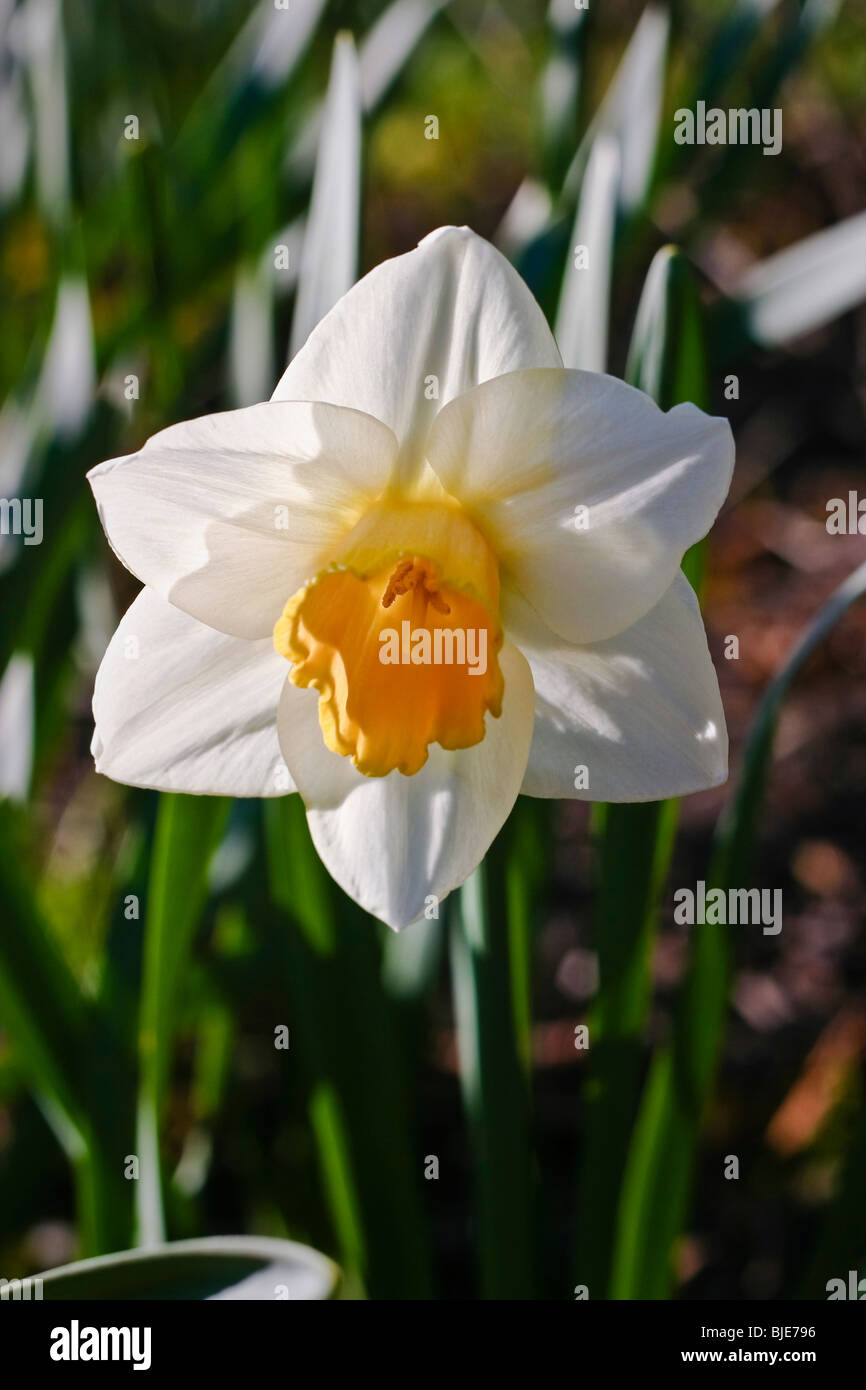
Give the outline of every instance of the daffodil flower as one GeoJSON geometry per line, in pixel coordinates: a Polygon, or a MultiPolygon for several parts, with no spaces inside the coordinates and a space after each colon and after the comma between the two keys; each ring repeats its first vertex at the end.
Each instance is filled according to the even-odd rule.
{"type": "Polygon", "coordinates": [[[120,782],[180,792],[264,797],[299,790],[319,854],[337,882],[368,911],[400,929],[467,878],[501,828],[518,794],[634,802],[688,793],[724,781],[728,760],[724,717],[697,601],[679,568],[684,551],[707,532],[729,488],[734,452],[728,424],[686,403],[664,413],[645,394],[609,376],[564,369],[545,318],[523,281],[495,249],[467,229],[444,228],[363,278],[324,318],[286,370],[270,402],[169,427],[134,454],[102,464],[89,475],[107,536],[117,556],[146,585],[120,623],[96,677],[94,753],[97,769],[120,782]]]}

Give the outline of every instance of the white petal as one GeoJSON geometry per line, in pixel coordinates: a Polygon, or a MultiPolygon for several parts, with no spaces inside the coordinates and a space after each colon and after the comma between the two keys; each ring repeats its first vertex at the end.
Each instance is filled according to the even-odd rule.
{"type": "Polygon", "coordinates": [[[653,607],[672,583],[685,550],[707,532],[727,492],[733,465],[733,441],[727,420],[708,416],[689,403],[663,413],[650,397],[612,377],[578,371],[521,371],[485,384],[447,406],[435,420],[428,443],[428,459],[446,488],[477,514],[497,548],[506,580],[511,580],[553,629],[571,642],[595,642],[625,629],[653,607]]]}
{"type": "Polygon", "coordinates": [[[446,402],[487,379],[527,366],[560,366],[559,355],[545,318],[526,285],[498,251],[467,228],[448,227],[431,234],[413,251],[383,263],[360,281],[319,324],[285,372],[274,394],[274,399],[327,400],[364,411],[387,424],[400,440],[402,477],[414,476],[423,462],[423,441],[435,413],[446,402]]]}
{"type": "Polygon", "coordinates": [[[420,917],[431,894],[440,900],[467,878],[481,860],[511,810],[523,778],[532,732],[533,691],[528,664],[516,649],[506,644],[499,657],[506,683],[501,718],[487,718],[487,734],[480,745],[453,753],[431,745],[427,763],[416,776],[406,777],[395,770],[385,778],[364,778],[348,759],[326,750],[319,727],[315,692],[285,685],[278,720],[282,751],[307,807],[309,826],[319,855],[340,886],[367,910],[397,930],[420,917]]]}
{"type": "Polygon", "coordinates": [[[145,588],[126,612],[106,652],[96,678],[93,706],[96,727],[92,747],[97,771],[119,782],[166,791],[237,796],[273,796],[294,790],[279,748],[276,720],[281,689],[286,680],[287,664],[275,651],[271,639],[248,641],[220,634],[184,614],[145,588]]]}
{"type": "Polygon", "coordinates": [[[544,626],[526,603],[512,603],[505,617],[508,633],[530,662],[536,694],[535,728],[523,793],[536,796],[613,801],[643,801],[687,794],[723,782],[727,776],[727,734],[716,674],[710,657],[697,599],[682,573],[661,600],[641,621],[617,636],[587,647],[568,646],[544,626]],[[579,768],[588,769],[588,787],[574,789],[579,768]]]}
{"type": "Polygon", "coordinates": [[[391,472],[397,444],[392,434],[378,421],[332,405],[281,402],[260,404],[175,425],[153,436],[138,453],[101,464],[88,475],[108,539],[121,561],[139,578],[173,604],[220,631],[247,639],[269,636],[288,598],[325,564],[330,549],[381,492],[391,472]]]}

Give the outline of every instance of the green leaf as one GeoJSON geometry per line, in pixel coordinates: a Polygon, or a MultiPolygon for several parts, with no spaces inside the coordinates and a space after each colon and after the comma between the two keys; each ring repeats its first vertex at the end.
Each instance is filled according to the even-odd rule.
{"type": "MultiPolygon", "coordinates": [[[[82,486],[82,474],[94,458],[110,455],[117,439],[115,411],[103,403],[94,411],[88,427],[80,437],[63,437],[55,432],[41,455],[41,467],[29,485],[43,501],[43,544],[20,547],[14,562],[0,577],[0,664],[3,668],[16,650],[32,652],[36,666],[38,698],[40,667],[51,658],[52,624],[71,583],[70,575],[98,525],[93,505],[82,486]]],[[[60,632],[59,637],[69,643],[74,634],[60,632]]]]}
{"type": "Polygon", "coordinates": [[[328,0],[293,0],[289,14],[284,6],[276,7],[272,0],[260,0],[232,46],[219,73],[238,93],[255,86],[267,92],[281,88],[294,72],[314,34],[328,0]]]}
{"type": "MultiPolygon", "coordinates": [[[[180,167],[191,162],[206,172],[225,163],[244,135],[271,111],[295,73],[313,37],[328,0],[292,0],[291,11],[276,8],[272,0],[260,0],[224,58],[192,106],[170,154],[180,167]]],[[[123,38],[129,34],[128,24],[119,27],[123,38]]]]}
{"type": "Polygon", "coordinates": [[[645,1033],[651,999],[651,970],[660,895],[668,874],[678,819],[678,803],[671,801],[629,805],[599,805],[594,820],[598,846],[598,881],[594,910],[599,969],[599,990],[589,1026],[590,1047],[585,1146],[581,1166],[576,1280],[589,1288],[590,1296],[606,1296],[613,1254],[612,1233],[638,1105],[645,1033]]]}
{"type": "Polygon", "coordinates": [[[327,1258],[311,1248],[290,1241],[241,1236],[219,1236],[178,1242],[104,1256],[49,1270],[41,1275],[44,1300],[57,1301],[137,1300],[192,1301],[213,1299],[239,1301],[326,1300],[337,1297],[340,1271],[327,1258]]]}
{"type": "Polygon", "coordinates": [[[667,6],[649,4],[645,8],[629,42],[610,85],[568,171],[563,188],[563,197],[569,201],[576,196],[596,138],[601,132],[614,136],[620,151],[621,169],[618,205],[629,215],[641,204],[649,184],[655,157],[658,126],[664,92],[667,52],[670,22],[667,6]]]}
{"type": "MultiPolygon", "coordinates": [[[[67,101],[66,51],[63,8],[58,0],[50,0],[38,10],[38,36],[24,46],[29,73],[36,133],[34,159],[37,200],[48,221],[61,228],[68,217],[71,199],[69,115],[67,101]]],[[[30,25],[36,25],[31,12],[30,25]]]]}
{"type": "Polygon", "coordinates": [[[748,271],[733,291],[733,310],[750,339],[761,346],[774,347],[820,327],[866,300],[866,215],[865,211],[802,240],[758,264],[748,271]]]}
{"type": "Polygon", "coordinates": [[[606,371],[610,290],[616,212],[620,175],[620,158],[617,142],[612,136],[602,133],[595,139],[582,183],[555,324],[555,335],[565,367],[600,372],[606,371]],[[584,247],[588,258],[586,266],[576,259],[584,247]]]}
{"type": "MultiPolygon", "coordinates": [[[[364,113],[369,115],[377,108],[401,74],[423,35],[435,17],[445,7],[445,0],[393,0],[392,4],[380,15],[361,41],[358,60],[361,102],[364,113]]],[[[302,185],[308,180],[317,145],[321,110],[316,106],[290,146],[286,161],[286,167],[291,177],[302,185]]]]}
{"type": "MultiPolygon", "coordinates": [[[[708,108],[716,104],[729,80],[742,70],[748,50],[781,0],[740,0],[715,32],[703,55],[697,73],[690,70],[684,76],[684,89],[675,104],[676,109],[695,107],[698,100],[703,100],[708,108]]],[[[690,156],[689,147],[676,144],[673,127],[659,143],[653,181],[658,184],[687,161],[690,156]]]]}
{"type": "MultiPolygon", "coordinates": [[[[731,969],[729,927],[704,924],[694,932],[688,972],[678,1003],[673,1042],[660,1048],[653,1061],[645,1090],[622,1192],[612,1286],[613,1298],[668,1298],[673,1280],[672,1251],[687,1214],[699,1128],[712,1087],[722,1040],[731,969]]],[[[715,850],[707,878],[708,887],[726,889],[747,882],[768,772],[777,717],[786,695],[803,664],[850,605],[866,593],[866,568],[864,564],[832,595],[809,626],[764,695],[751,730],[735,795],[719,823],[715,850]]]]}
{"type": "Polygon", "coordinates": [[[0,679],[0,800],[7,798],[15,802],[26,801],[32,773],[34,746],[35,703],[34,696],[34,665],[29,652],[14,653],[0,679]]]}
{"type": "Polygon", "coordinates": [[[383,985],[389,996],[402,1003],[419,1003],[427,997],[437,975],[442,953],[442,922],[436,918],[418,920],[409,931],[388,933],[383,945],[383,985]]]}
{"type": "MultiPolygon", "coordinates": [[[[786,79],[796,69],[822,31],[833,22],[842,0],[802,0],[798,3],[779,7],[779,0],[745,0],[726,21],[710,45],[703,67],[676,102],[676,109],[695,108],[697,101],[725,106],[723,91],[733,81],[732,107],[771,111],[781,104],[786,79]],[[764,40],[754,61],[745,54],[757,34],[764,40]],[[767,23],[776,7],[782,10],[778,24],[767,23]]],[[[717,151],[704,181],[699,215],[693,219],[690,233],[700,237],[700,226],[729,215],[731,189],[744,186],[744,180],[765,158],[759,143],[741,145],[731,142],[717,151]]],[[[694,156],[692,146],[676,144],[672,122],[666,141],[660,145],[654,176],[654,187],[659,187],[674,173],[680,173],[694,156]]]]}
{"type": "Polygon", "coordinates": [[[531,1197],[531,1159],[528,1122],[528,1091],[515,1030],[509,941],[498,912],[494,921],[487,882],[488,866],[484,862],[460,889],[459,910],[450,933],[452,981],[462,1094],[475,1156],[481,1296],[485,1299],[515,1299],[533,1296],[531,1197]]]}
{"type": "Polygon", "coordinates": [[[713,37],[713,41],[705,55],[697,79],[693,76],[695,100],[703,98],[709,108],[730,77],[739,70],[747,50],[779,4],[779,0],[740,0],[713,37]]]}
{"type": "Polygon", "coordinates": [[[551,51],[540,78],[545,182],[558,188],[573,154],[575,136],[586,100],[582,75],[586,37],[595,16],[589,9],[576,7],[572,0],[551,0],[547,15],[551,51]]]}
{"type": "Polygon", "coordinates": [[[273,317],[275,289],[270,257],[242,263],[236,271],[231,313],[229,341],[229,392],[231,405],[240,407],[266,400],[273,390],[274,378],[273,353],[273,317]]]}
{"type": "MultiPolygon", "coordinates": [[[[707,408],[707,361],[701,312],[693,270],[688,260],[678,248],[669,245],[661,248],[654,257],[646,278],[637,311],[626,364],[626,380],[652,396],[665,411],[680,402],[690,402],[703,409],[707,408]]],[[[696,591],[700,593],[705,545],[701,540],[687,552],[682,563],[683,572],[696,591]]]]}
{"type": "MultiPolygon", "coordinates": [[[[664,91],[669,25],[667,8],[651,4],[646,7],[632,35],[605,96],[591,119],[561,181],[551,176],[551,182],[559,191],[555,204],[545,187],[530,175],[522,181],[496,233],[495,241],[518,267],[540,301],[547,303],[546,268],[552,239],[558,255],[560,236],[585,188],[588,165],[601,137],[614,142],[619,153],[619,173],[616,189],[616,210],[630,217],[642,202],[648,189],[654,163],[658,124],[664,91]]],[[[548,22],[560,36],[558,48],[545,72],[542,95],[548,143],[554,142],[547,159],[555,166],[559,164],[559,149],[569,115],[575,113],[581,93],[578,84],[578,68],[586,41],[585,25],[571,23],[575,16],[594,22],[594,13],[570,10],[565,0],[553,0],[548,22]],[[550,86],[556,91],[565,84],[567,90],[558,94],[551,105],[550,86]]],[[[584,198],[587,217],[591,206],[588,188],[584,198]]]]}
{"type": "Polygon", "coordinates": [[[861,1081],[858,1091],[858,1104],[845,1160],[837,1180],[836,1193],[825,1217],[798,1297],[826,1299],[828,1277],[843,1277],[849,1269],[857,1269],[861,1278],[864,1273],[864,1251],[866,1247],[866,1202],[864,1198],[864,1175],[866,1171],[866,1109],[861,1081]]]}
{"type": "MultiPolygon", "coordinates": [[[[598,878],[595,901],[596,938],[599,962],[599,990],[591,1021],[586,1137],[579,1188],[577,1281],[588,1286],[591,1296],[606,1296],[616,1249],[610,1234],[616,1229],[617,1207],[638,1108],[645,1033],[651,999],[651,968],[659,902],[672,858],[678,815],[677,801],[597,806],[593,825],[598,843],[598,878]]],[[[666,409],[682,400],[703,401],[705,392],[703,351],[696,293],[688,262],[675,248],[665,247],[656,254],[645,281],[628,355],[627,378],[666,409]]]]}
{"type": "Polygon", "coordinates": [[[86,1033],[88,1008],[69,970],[50,937],[33,898],[31,886],[22,869],[22,856],[17,819],[10,807],[0,805],[0,893],[4,906],[4,923],[0,938],[0,1021],[16,1042],[21,1065],[27,1071],[51,1123],[71,1158],[79,1155],[89,1107],[83,1073],[81,1039],[86,1033]]]}
{"type": "Polygon", "coordinates": [[[164,1237],[163,1190],[159,1140],[161,1112],[173,1051],[181,986],[188,964],[192,942],[206,901],[208,865],[224,831],[231,803],[223,798],[167,795],[160,797],[147,896],[139,1038],[138,1154],[142,1170],[136,1186],[139,1241],[144,1244],[156,1244],[164,1237]]]}
{"type": "Polygon", "coordinates": [[[362,101],[365,112],[371,112],[377,107],[399,76],[426,30],[436,16],[445,6],[446,0],[393,0],[373,24],[361,43],[359,58],[362,101]]]}
{"type": "Polygon", "coordinates": [[[267,927],[266,942],[284,975],[299,1051],[308,1080],[310,1118],[317,1145],[324,1186],[345,1269],[359,1278],[370,1297],[412,1299],[430,1296],[429,1258],[420,1202],[422,1170],[412,1136],[407,1091],[393,1005],[383,987],[377,924],[340,893],[315,852],[299,795],[270,800],[264,807],[272,910],[261,922],[267,927]]]}
{"type": "Polygon", "coordinates": [[[4,923],[0,938],[0,1023],[14,1040],[19,1065],[28,1076],[42,1108],[75,1171],[81,1239],[86,1250],[110,1249],[129,1240],[129,1185],[123,1179],[119,1157],[127,1145],[120,1087],[129,1076],[127,1056],[103,1014],[83,997],[41,918],[30,884],[22,868],[22,845],[12,807],[0,805],[0,897],[4,905],[4,923]]]}
{"type": "Polygon", "coordinates": [[[699,303],[692,269],[686,257],[675,246],[667,245],[655,254],[646,278],[637,311],[627,359],[626,380],[651,396],[665,409],[684,401],[690,401],[702,408],[706,407],[706,372],[699,303]]]}
{"type": "Polygon", "coordinates": [[[533,949],[538,916],[544,902],[549,869],[549,848],[552,837],[548,803],[520,796],[508,822],[504,855],[504,908],[507,925],[512,1004],[517,1052],[528,1084],[531,1080],[532,1060],[532,1005],[533,949]]]}
{"type": "Polygon", "coordinates": [[[355,281],[357,272],[360,202],[361,108],[358,62],[351,35],[341,33],[335,41],[330,80],[319,132],[318,156],[300,266],[298,290],[291,331],[290,356],[303,345],[313,328],[355,281]]]}
{"type": "Polygon", "coordinates": [[[328,1206],[344,1264],[351,1274],[363,1277],[367,1267],[367,1249],[356,1174],[348,1138],[345,1112],[337,1078],[339,1062],[337,1050],[338,1006],[335,991],[335,963],[338,935],[335,904],[336,890],[318,858],[310,838],[300,797],[293,795],[269,801],[264,808],[270,902],[275,910],[269,933],[285,978],[300,1054],[309,1082],[309,1110],[328,1206]]]}
{"type": "Polygon", "coordinates": [[[768,774],[776,725],[781,707],[793,682],[808,659],[850,607],[866,593],[866,563],[857,568],[833,593],[806,628],[790,654],[768,687],[761,701],[751,729],[736,794],[720,821],[717,856],[718,866],[729,882],[734,883],[748,867],[754,843],[758,816],[768,774]]]}

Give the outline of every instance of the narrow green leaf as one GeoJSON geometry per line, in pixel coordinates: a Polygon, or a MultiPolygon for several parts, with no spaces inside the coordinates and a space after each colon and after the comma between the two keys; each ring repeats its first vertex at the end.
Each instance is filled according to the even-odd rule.
{"type": "Polygon", "coordinates": [[[309,1081],[309,1106],[327,1200],[340,1245],[342,1263],[374,1298],[424,1299],[430,1296],[429,1255],[419,1199],[424,1173],[412,1139],[407,1090],[393,1005],[383,986],[377,924],[341,894],[315,853],[300,796],[293,795],[268,802],[265,812],[272,910],[267,922],[268,947],[275,952],[285,978],[300,1055],[309,1081]]]}
{"type": "Polygon", "coordinates": [[[486,864],[482,864],[460,889],[460,906],[451,930],[452,983],[462,1092],[475,1156],[481,1296],[486,1299],[519,1299],[533,1296],[531,1197],[531,1162],[528,1125],[528,1096],[514,1024],[508,938],[501,921],[492,921],[486,864]]]}
{"type": "Polygon", "coordinates": [[[508,822],[504,855],[504,907],[507,924],[513,1018],[517,1051],[528,1085],[531,1080],[532,1058],[532,1010],[533,954],[537,921],[544,902],[544,886],[548,880],[551,834],[548,803],[520,796],[508,822]]]}
{"type": "Polygon", "coordinates": [[[170,795],[160,797],[147,895],[139,1037],[140,1076],[137,1125],[140,1178],[136,1187],[139,1244],[158,1244],[164,1236],[163,1185],[159,1138],[161,1113],[173,1052],[181,987],[193,940],[206,901],[208,865],[224,831],[231,803],[223,798],[170,795]]]}
{"type": "Polygon", "coordinates": [[[231,405],[241,407],[268,399],[274,386],[273,315],[275,288],[271,263],[269,259],[264,262],[242,263],[236,272],[231,313],[229,340],[229,392],[231,405]]]}
{"type": "MultiPolygon", "coordinates": [[[[703,55],[697,72],[688,71],[684,78],[682,92],[675,104],[675,109],[687,108],[694,109],[698,100],[703,100],[708,108],[716,104],[730,79],[740,73],[745,64],[747,52],[781,0],[740,0],[720,25],[703,55]]],[[[659,184],[690,157],[689,147],[675,143],[673,124],[666,136],[659,141],[654,176],[655,183],[659,184]]]]}
{"type": "Polygon", "coordinates": [[[546,21],[550,32],[550,53],[541,75],[542,132],[544,152],[544,173],[550,186],[559,187],[572,156],[582,108],[585,103],[582,74],[586,35],[595,16],[591,9],[574,6],[573,0],[550,0],[546,21]]]}
{"type": "Polygon", "coordinates": [[[25,47],[32,98],[35,129],[34,156],[37,199],[47,218],[60,228],[68,216],[71,198],[69,117],[67,101],[66,58],[62,5],[59,0],[45,0],[38,12],[32,6],[30,15],[32,39],[25,47]]]}
{"type": "MultiPolygon", "coordinates": [[[[730,82],[736,88],[730,102],[739,109],[766,111],[781,110],[786,79],[798,67],[820,34],[833,22],[842,0],[801,0],[798,4],[779,6],[779,0],[744,0],[723,24],[694,80],[689,73],[687,90],[676,100],[676,109],[695,109],[699,99],[709,108],[716,104],[725,107],[724,90],[730,82]],[[762,39],[761,50],[752,60],[746,53],[756,36],[762,39]],[[773,10],[782,9],[778,24],[769,23],[773,10]]],[[[750,169],[765,159],[759,142],[743,145],[732,141],[718,150],[703,185],[700,219],[704,224],[716,216],[727,217],[731,188],[741,186],[750,169]]],[[[676,144],[674,122],[665,141],[660,144],[654,178],[657,187],[692,160],[694,146],[676,144]]],[[[691,230],[698,233],[697,218],[691,230]]]]}
{"type": "Polygon", "coordinates": [[[422,919],[412,925],[412,930],[387,934],[383,949],[383,984],[390,996],[404,1003],[419,1003],[427,996],[437,974],[442,952],[442,921],[436,917],[428,920],[422,919]]]}
{"type": "Polygon", "coordinates": [[[693,273],[686,257],[675,246],[664,246],[656,253],[650,266],[639,303],[627,358],[626,379],[650,395],[666,410],[685,400],[706,407],[706,369],[698,300],[693,273]]]}
{"type": "Polygon", "coordinates": [[[269,92],[281,88],[292,75],[312,38],[328,0],[293,0],[292,6],[275,6],[272,0],[260,0],[234,42],[222,66],[213,81],[226,81],[237,93],[254,86],[269,92]]]}
{"type": "Polygon", "coordinates": [[[826,1299],[828,1278],[846,1278],[848,1269],[857,1269],[859,1278],[866,1274],[864,1255],[866,1248],[866,1200],[864,1196],[864,1178],[866,1174],[866,1113],[861,1082],[859,1101],[844,1164],[838,1178],[835,1196],[825,1217],[798,1296],[808,1299],[826,1299]]]}
{"type": "Polygon", "coordinates": [[[26,800],[32,771],[34,744],[35,703],[33,661],[28,653],[21,652],[13,655],[0,679],[0,799],[7,798],[18,803],[26,800]]]}
{"type": "MultiPolygon", "coordinates": [[[[679,249],[669,245],[659,249],[650,266],[638,306],[626,364],[626,380],[652,396],[665,411],[680,402],[689,402],[707,410],[707,360],[700,306],[692,267],[679,249]]],[[[682,569],[694,589],[700,594],[705,546],[701,540],[684,555],[682,569]]]]}
{"type": "Polygon", "coordinates": [[[300,348],[318,322],[354,282],[357,274],[360,201],[361,107],[358,63],[351,35],[339,34],[335,42],[329,86],[320,128],[317,162],[299,272],[299,282],[291,333],[290,356],[300,348]]]}
{"type": "Polygon", "coordinates": [[[339,1288],[339,1271],[323,1254],[294,1242],[243,1236],[218,1236],[158,1245],[144,1250],[126,1251],[49,1270],[40,1275],[45,1301],[148,1300],[196,1300],[271,1301],[282,1298],[305,1301],[334,1299],[339,1288]]]}
{"type": "MultiPolygon", "coordinates": [[[[550,54],[540,77],[540,100],[542,116],[543,168],[524,177],[507,208],[493,239],[501,251],[515,264],[522,260],[532,246],[545,236],[554,217],[553,189],[560,189],[573,157],[574,146],[586,103],[586,85],[582,80],[587,38],[596,18],[594,9],[576,7],[571,0],[549,0],[547,23],[550,34],[550,54]]],[[[572,191],[576,193],[583,167],[583,163],[574,178],[572,191]]]]}
{"type": "Polygon", "coordinates": [[[719,828],[718,864],[731,883],[747,868],[755,836],[757,821],[769,767],[776,724],[781,707],[793,682],[808,659],[854,602],[866,593],[866,563],[851,573],[819,610],[766,690],[752,725],[735,798],[721,818],[719,828]]]}
{"type": "Polygon", "coordinates": [[[309,1079],[309,1116],[317,1148],[327,1202],[345,1268],[353,1275],[363,1278],[367,1265],[364,1228],[343,1107],[337,1086],[336,1007],[332,984],[337,943],[335,891],[314,851],[305,823],[304,808],[299,796],[292,795],[267,802],[264,809],[270,903],[278,911],[269,928],[279,961],[285,961],[285,976],[300,1055],[309,1079]]]}
{"type": "Polygon", "coordinates": [[[59,281],[54,317],[32,406],[42,432],[66,443],[74,441],[84,429],[94,402],[96,371],[91,313],[88,287],[82,274],[64,274],[59,281]]]}
{"type": "MultiPolygon", "coordinates": [[[[587,1118],[579,1187],[577,1281],[588,1286],[591,1296],[606,1296],[611,1275],[618,1204],[638,1107],[645,1032],[651,998],[651,968],[660,897],[668,874],[676,834],[678,802],[597,806],[593,820],[598,847],[598,878],[595,902],[596,937],[599,963],[599,991],[591,1020],[587,1118]]],[[[660,249],[650,267],[640,300],[628,355],[627,378],[666,409],[683,400],[703,402],[705,392],[703,350],[696,293],[688,263],[674,247],[660,249]]],[[[699,566],[699,551],[692,556],[690,579],[699,566]]]]}
{"type": "Polygon", "coordinates": [[[318,1150],[335,1228],[350,1271],[368,1272],[363,1218],[353,1172],[351,1146],[342,1105],[334,1087],[328,1082],[318,1081],[313,1087],[310,1099],[310,1119],[318,1150]]]}
{"type": "Polygon", "coordinates": [[[555,335],[565,367],[600,372],[606,371],[610,290],[616,210],[620,175],[620,158],[617,142],[612,136],[602,133],[595,139],[583,180],[562,286],[555,326],[555,335]]]}
{"type": "MultiPolygon", "coordinates": [[[[679,999],[673,1041],[658,1050],[647,1081],[622,1189],[611,1296],[621,1299],[667,1299],[673,1282],[672,1251],[687,1215],[700,1122],[713,1085],[722,1038],[731,971],[730,928],[708,924],[694,930],[688,973],[679,999]]],[[[866,568],[864,564],[832,595],[805,632],[764,695],[751,730],[735,794],[720,822],[707,885],[724,890],[747,881],[769,767],[777,718],[787,692],[806,660],[852,603],[866,594],[866,568]]]]}
{"type": "Polygon", "coordinates": [[[0,804],[0,897],[4,905],[4,923],[0,938],[0,1021],[14,1041],[19,1064],[30,1080],[43,1111],[75,1171],[81,1242],[86,1251],[113,1249],[129,1240],[130,1185],[123,1180],[117,1141],[125,1148],[122,1087],[129,1077],[129,1058],[124,1056],[122,1044],[98,1009],[83,998],[66,964],[48,934],[24,872],[17,823],[11,806],[0,804]]]}
{"type": "Polygon", "coordinates": [[[187,1200],[200,1195],[209,1176],[213,1154],[213,1127],[218,1124],[230,1079],[237,1041],[237,1025],[233,1009],[216,991],[205,986],[204,995],[196,1010],[196,1038],[192,1080],[189,1099],[191,1125],[185,1136],[183,1150],[171,1180],[172,1190],[187,1200]]]}
{"type": "Polygon", "coordinates": [[[394,0],[377,19],[361,42],[359,58],[361,91],[363,107],[366,112],[371,112],[379,105],[399,76],[432,21],[445,6],[446,0],[394,0]]]}
{"type": "Polygon", "coordinates": [[[0,893],[4,906],[4,925],[0,937],[0,1019],[17,1044],[22,1067],[27,1071],[49,1119],[70,1157],[77,1158],[80,1153],[88,1108],[80,1042],[86,1031],[88,1010],[70,972],[50,938],[36,906],[30,886],[22,870],[22,851],[17,820],[9,806],[0,805],[0,893]]]}
{"type": "MultiPolygon", "coordinates": [[[[292,0],[291,9],[277,8],[271,0],[260,0],[226,55],[191,108],[171,151],[172,160],[182,167],[191,164],[205,171],[225,162],[247,132],[268,114],[291,80],[312,39],[328,0],[292,0]]],[[[127,33],[127,26],[121,26],[121,38],[127,33]]]]}
{"type": "Polygon", "coordinates": [[[594,143],[599,134],[605,133],[614,137],[620,150],[621,168],[619,203],[624,212],[631,213],[640,205],[649,185],[655,154],[659,119],[663,100],[670,21],[667,6],[649,4],[645,8],[628,44],[611,83],[567,173],[562,196],[569,202],[577,196],[594,143]]]}
{"type": "Polygon", "coordinates": [[[865,211],[798,242],[755,266],[746,273],[734,290],[734,308],[752,341],[763,346],[776,346],[820,327],[866,300],[866,215],[865,211]]]}

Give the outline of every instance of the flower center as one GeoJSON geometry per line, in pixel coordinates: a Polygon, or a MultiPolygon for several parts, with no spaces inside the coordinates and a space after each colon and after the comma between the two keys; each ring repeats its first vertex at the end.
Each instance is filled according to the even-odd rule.
{"type": "Polygon", "coordinates": [[[350,758],[366,776],[383,776],[395,769],[412,776],[424,765],[431,742],[449,750],[470,747],[484,739],[486,712],[500,716],[504,684],[497,660],[503,637],[497,616],[499,588],[497,563],[485,539],[462,511],[446,503],[403,503],[389,501],[377,503],[354,527],[330,565],[290,599],[274,630],[275,649],[293,663],[289,676],[293,683],[319,692],[319,723],[329,749],[350,758]]]}

